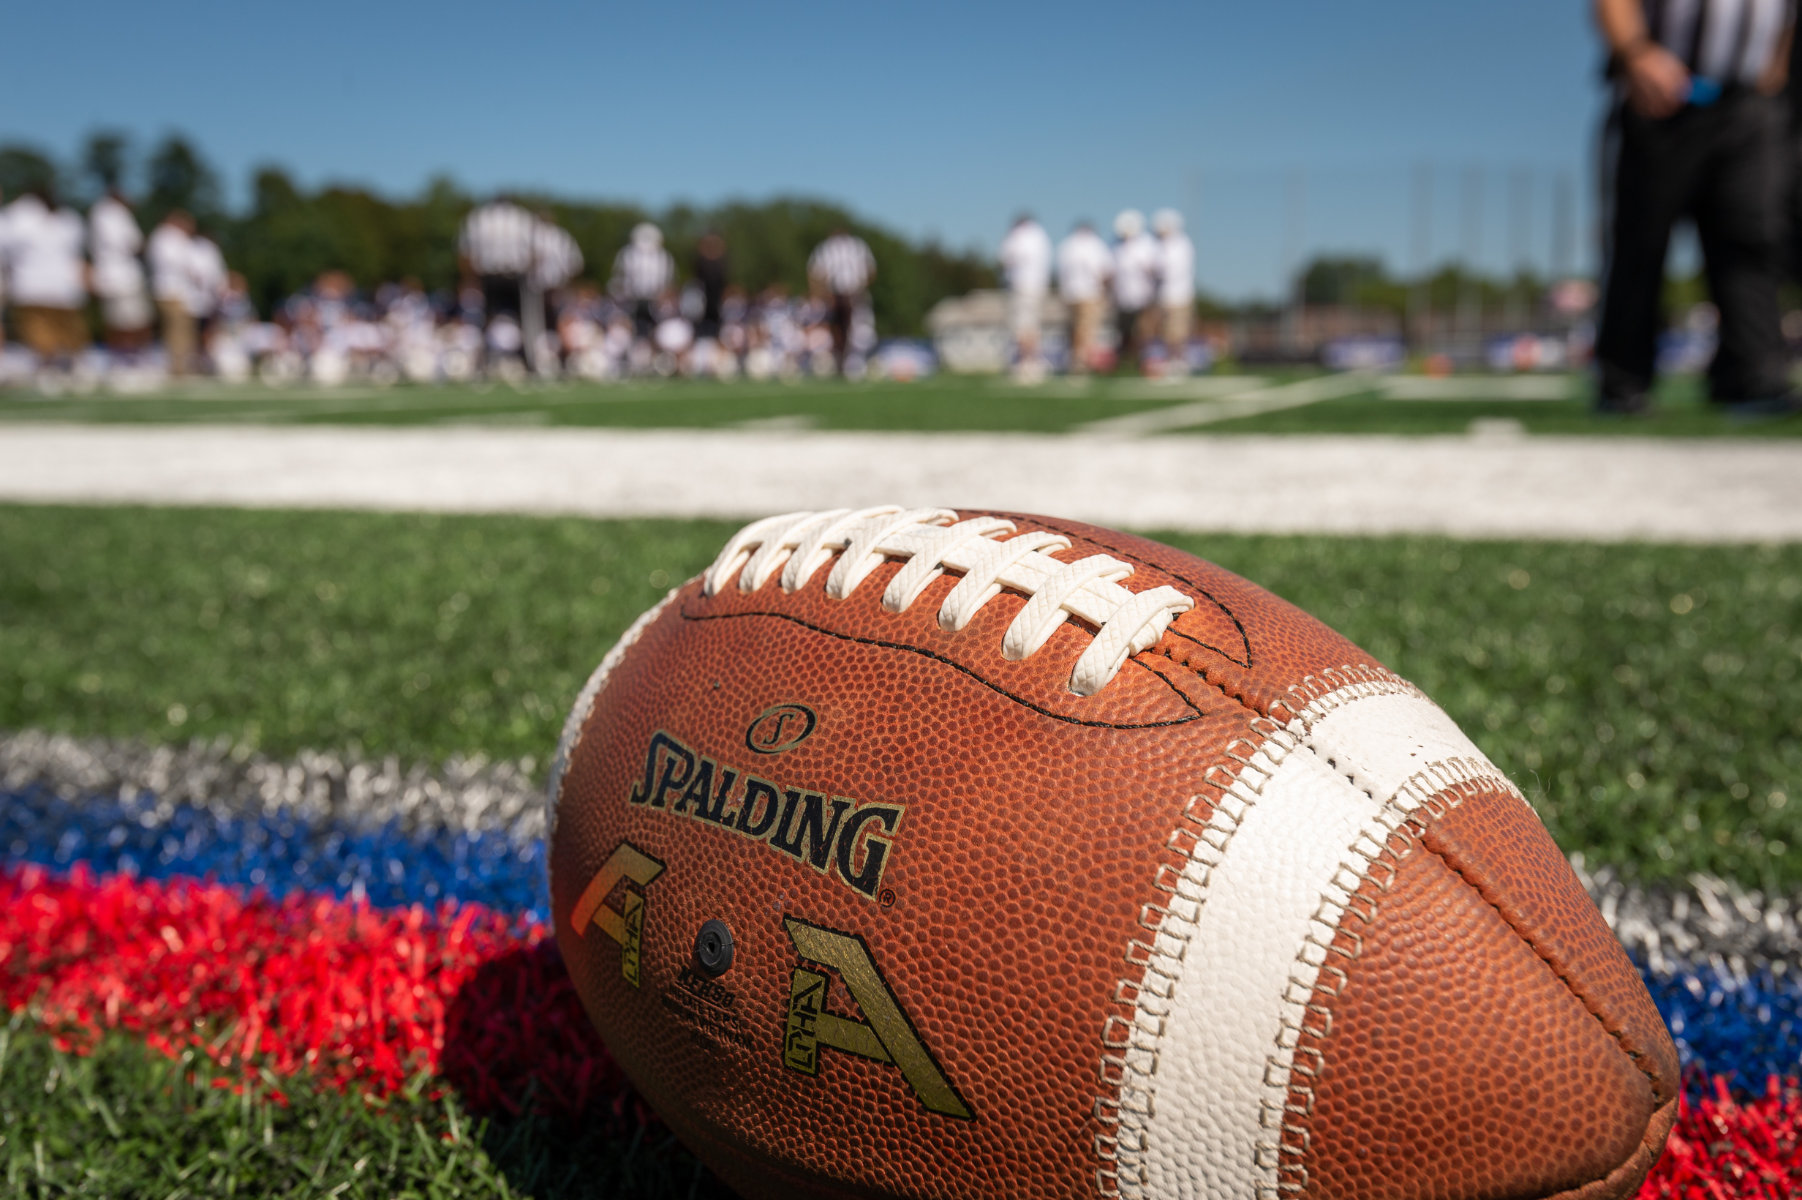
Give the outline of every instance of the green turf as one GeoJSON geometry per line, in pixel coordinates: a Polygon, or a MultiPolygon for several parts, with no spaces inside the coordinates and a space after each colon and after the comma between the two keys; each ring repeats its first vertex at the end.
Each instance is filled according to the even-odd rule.
{"type": "Polygon", "coordinates": [[[1063,431],[1085,422],[1161,405],[1159,398],[1118,399],[1108,384],[1026,390],[996,380],[947,378],[914,384],[825,382],[724,384],[695,381],[614,385],[573,384],[517,389],[501,386],[396,387],[382,390],[273,390],[263,387],[201,388],[191,393],[122,398],[103,395],[49,399],[0,392],[0,421],[59,420],[99,422],[229,422],[373,425],[464,424],[637,427],[727,427],[740,425],[854,430],[1063,431]]]}
{"type": "Polygon", "coordinates": [[[264,1076],[249,1083],[191,1050],[174,1060],[123,1034],[105,1037],[88,1055],[60,1052],[22,1010],[0,1025],[0,1192],[26,1200],[60,1197],[247,1197],[431,1198],[532,1196],[547,1200],[583,1197],[725,1198],[726,1192],[664,1131],[629,1141],[534,1118],[474,1120],[453,1096],[428,1098],[423,1085],[379,1103],[316,1088],[304,1080],[264,1076]]]}
{"type": "Polygon", "coordinates": [[[722,524],[247,512],[225,510],[0,508],[0,648],[0,727],[48,726],[80,733],[177,738],[220,736],[277,753],[327,746],[429,759],[468,749],[509,757],[546,755],[575,692],[619,632],[672,585],[707,563],[734,526],[722,524]]]}
{"type": "MultiPolygon", "coordinates": [[[[1746,423],[1710,411],[1693,376],[1665,380],[1652,416],[1631,420],[1594,418],[1587,410],[1587,388],[1581,376],[1566,377],[1568,395],[1563,400],[1529,401],[1502,399],[1411,401],[1386,399],[1374,380],[1370,389],[1313,404],[1215,421],[1198,395],[1221,381],[1207,377],[1161,385],[1134,379],[1054,380],[1042,387],[1024,388],[993,378],[941,376],[912,384],[823,381],[776,383],[684,381],[603,385],[576,383],[518,389],[489,385],[284,390],[258,385],[203,385],[136,398],[101,394],[44,398],[22,391],[0,392],[0,421],[326,423],[348,425],[490,424],[494,425],[707,428],[736,426],[849,430],[1069,432],[1093,421],[1178,404],[1198,404],[1195,429],[1224,433],[1267,432],[1462,434],[1510,421],[1529,433],[1671,436],[1794,436],[1802,434],[1802,418],[1746,423]]],[[[1301,377],[1292,371],[1258,371],[1274,387],[1301,377]]]]}
{"type": "MultiPolygon", "coordinates": [[[[312,745],[430,760],[465,750],[544,761],[579,684],[623,627],[673,583],[704,566],[731,528],[719,523],[151,509],[0,508],[0,728],[35,727],[166,740],[221,736],[277,754],[312,745]]],[[[1717,548],[1466,542],[1427,538],[1171,537],[1165,539],[1225,564],[1317,614],[1426,689],[1528,793],[1564,846],[1642,877],[1675,877],[1700,869],[1790,889],[1802,881],[1802,548],[1717,548]]]]}

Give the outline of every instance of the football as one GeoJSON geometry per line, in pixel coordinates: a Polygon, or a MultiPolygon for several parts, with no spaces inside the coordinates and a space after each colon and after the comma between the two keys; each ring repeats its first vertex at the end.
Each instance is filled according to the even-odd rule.
{"type": "Polygon", "coordinates": [[[772,516],[734,535],[704,574],[674,589],[607,653],[571,711],[549,780],[551,893],[558,945],[605,1044],[659,1115],[726,1182],[749,1197],[1614,1197],[1631,1195],[1656,1160],[1677,1110],[1675,1048],[1638,975],[1523,795],[1424,694],[1309,615],[1215,565],[1132,535],[1031,515],[884,507],[772,516]]]}

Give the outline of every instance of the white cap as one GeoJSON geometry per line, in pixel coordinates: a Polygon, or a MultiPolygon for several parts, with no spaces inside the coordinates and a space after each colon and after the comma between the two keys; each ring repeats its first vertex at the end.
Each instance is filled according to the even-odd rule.
{"type": "Polygon", "coordinates": [[[660,245],[663,239],[660,229],[651,222],[641,222],[634,227],[631,233],[631,240],[636,244],[650,246],[660,245]]]}
{"type": "Polygon", "coordinates": [[[1117,215],[1114,222],[1114,231],[1119,238],[1128,239],[1138,236],[1144,230],[1144,218],[1141,212],[1135,209],[1125,209],[1117,215]]]}
{"type": "Polygon", "coordinates": [[[1152,224],[1155,231],[1162,235],[1170,235],[1181,232],[1184,224],[1182,215],[1177,211],[1171,208],[1164,208],[1157,211],[1154,215],[1152,224]]]}

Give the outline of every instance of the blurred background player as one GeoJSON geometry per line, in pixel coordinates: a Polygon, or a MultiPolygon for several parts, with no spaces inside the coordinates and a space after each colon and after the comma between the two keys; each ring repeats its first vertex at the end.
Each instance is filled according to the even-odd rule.
{"type": "Polygon", "coordinates": [[[691,274],[699,291],[701,304],[695,330],[697,340],[719,341],[724,321],[723,309],[730,273],[724,237],[716,231],[708,230],[698,240],[692,263],[691,274]]]}
{"type": "Polygon", "coordinates": [[[1010,326],[1016,341],[1017,357],[1013,373],[1018,381],[1030,383],[1042,380],[1045,373],[1040,351],[1042,306],[1049,287],[1051,270],[1052,246],[1046,230],[1028,213],[1017,217],[1001,244],[998,256],[1008,286],[1010,326]]]}
{"type": "Polygon", "coordinates": [[[196,344],[200,352],[196,361],[207,369],[212,369],[211,340],[218,327],[219,306],[228,284],[228,269],[222,253],[216,242],[204,234],[196,232],[190,242],[189,279],[189,308],[195,327],[196,344]]]}
{"type": "Polygon", "coordinates": [[[1112,275],[1112,252],[1090,222],[1083,219],[1059,245],[1057,252],[1057,276],[1060,297],[1068,308],[1071,323],[1069,369],[1076,373],[1086,373],[1093,368],[1097,352],[1106,291],[1112,275]]]}
{"type": "Polygon", "coordinates": [[[533,239],[532,256],[522,300],[522,331],[529,363],[534,372],[542,376],[555,376],[559,366],[559,344],[554,331],[557,327],[556,306],[561,299],[562,290],[582,271],[584,261],[578,245],[570,234],[555,223],[553,214],[546,208],[539,212],[533,239]]]}
{"type": "Polygon", "coordinates": [[[1660,329],[1665,262],[1674,223],[1688,216],[1697,227],[1711,299],[1719,312],[1719,343],[1707,374],[1712,401],[1747,416],[1796,410],[1797,399],[1789,387],[1779,308],[1785,195],[1790,167],[1786,109],[1781,99],[1793,26],[1793,0],[1595,0],[1596,19],[1607,45],[1614,98],[1605,126],[1604,211],[1609,214],[1605,232],[1603,301],[1596,346],[1598,412],[1632,415],[1648,409],[1660,329]]]}
{"type": "Polygon", "coordinates": [[[484,329],[488,348],[503,362],[525,345],[521,328],[524,296],[540,219],[504,194],[470,211],[459,234],[459,263],[466,278],[474,280],[482,293],[484,329]]]}
{"type": "Polygon", "coordinates": [[[1195,267],[1193,243],[1185,232],[1182,215],[1174,209],[1163,208],[1154,215],[1153,227],[1157,235],[1160,255],[1158,303],[1160,311],[1160,335],[1168,358],[1167,371],[1173,374],[1185,374],[1188,368],[1187,351],[1195,298],[1195,267]]]}
{"type": "Polygon", "coordinates": [[[675,261],[665,248],[661,229],[649,222],[641,222],[632,229],[628,243],[617,253],[609,291],[630,310],[634,339],[634,369],[642,372],[655,352],[655,335],[660,319],[658,302],[674,283],[675,261]]]}
{"type": "Polygon", "coordinates": [[[192,218],[183,210],[175,209],[168,213],[152,232],[147,249],[152,291],[159,317],[169,374],[180,377],[193,370],[195,343],[195,319],[190,307],[193,224],[192,218]]]}
{"type": "Polygon", "coordinates": [[[9,299],[20,341],[37,356],[40,367],[66,370],[89,342],[84,310],[88,298],[86,265],[83,255],[85,233],[82,218],[72,210],[58,205],[51,184],[39,181],[6,208],[4,227],[9,299]]]}
{"type": "Polygon", "coordinates": [[[7,255],[7,221],[4,189],[0,187],[0,351],[6,346],[6,327],[5,316],[8,302],[7,289],[8,266],[7,255]]]}
{"type": "Polygon", "coordinates": [[[88,240],[92,269],[91,278],[93,294],[99,299],[107,348],[117,354],[135,354],[145,349],[151,341],[153,317],[140,255],[144,247],[144,236],[126,198],[115,185],[93,205],[88,214],[88,240]]]}
{"type": "Polygon", "coordinates": [[[835,370],[840,375],[846,374],[853,321],[876,274],[876,262],[868,244],[840,226],[814,249],[808,260],[808,276],[815,294],[828,304],[827,321],[835,370]]]}
{"type": "Polygon", "coordinates": [[[1116,366],[1136,366],[1152,332],[1149,326],[1157,319],[1154,307],[1157,295],[1161,255],[1157,241],[1146,232],[1143,215],[1137,209],[1126,209],[1117,215],[1114,227],[1117,240],[1113,255],[1113,297],[1118,335],[1116,366]]]}

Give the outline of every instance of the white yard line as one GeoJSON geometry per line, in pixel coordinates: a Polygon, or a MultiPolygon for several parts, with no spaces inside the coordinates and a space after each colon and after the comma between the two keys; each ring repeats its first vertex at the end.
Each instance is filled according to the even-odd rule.
{"type": "Polygon", "coordinates": [[[1571,399],[1577,382],[1570,375],[1485,376],[1463,377],[1392,376],[1383,380],[1380,390],[1385,399],[1407,401],[1562,401],[1571,399]]]}
{"type": "Polygon", "coordinates": [[[1356,372],[1318,376],[1277,386],[1258,386],[1207,399],[1093,421],[1079,427],[1081,432],[1114,436],[1144,436],[1192,428],[1247,416],[1308,405],[1339,396],[1374,389],[1374,377],[1356,372]]]}
{"type": "Polygon", "coordinates": [[[1269,381],[1266,377],[1246,375],[1202,375],[1169,377],[1154,379],[1127,379],[1114,382],[1104,392],[1106,399],[1138,401],[1219,399],[1251,392],[1264,387],[1269,381]]]}
{"type": "Polygon", "coordinates": [[[118,503],[742,518],[789,510],[890,502],[1033,510],[1130,528],[1251,532],[1399,533],[1696,542],[1802,541],[1802,442],[1588,437],[1178,436],[1132,439],[1030,434],[983,435],[714,430],[11,425],[0,428],[0,501],[118,503]]]}

